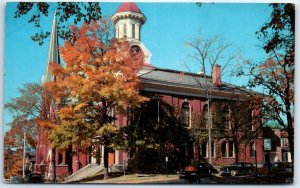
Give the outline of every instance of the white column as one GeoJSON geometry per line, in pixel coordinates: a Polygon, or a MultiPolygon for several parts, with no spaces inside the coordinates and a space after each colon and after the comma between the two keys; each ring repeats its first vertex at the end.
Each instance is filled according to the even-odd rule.
{"type": "Polygon", "coordinates": [[[119,38],[118,31],[119,33],[119,28],[120,27],[116,26],[115,31],[115,38],[119,38]]]}
{"type": "Polygon", "coordinates": [[[101,164],[104,164],[104,147],[105,146],[101,145],[101,164]]]}
{"type": "Polygon", "coordinates": [[[123,34],[124,36],[123,31],[123,24],[118,23],[117,26],[119,30],[119,38],[123,38],[123,34]]]}
{"type": "Polygon", "coordinates": [[[117,165],[121,164],[119,162],[119,150],[115,150],[115,164],[117,165]]]}
{"type": "MultiPolygon", "coordinates": [[[[91,164],[96,164],[97,161],[95,157],[92,155],[91,160],[91,164]]],[[[93,153],[94,152],[95,152],[95,154],[97,150],[95,146],[93,153]]],[[[99,152],[99,151],[98,150],[98,152],[99,152]]],[[[96,154],[96,155],[97,155],[98,154],[96,154]]]]}
{"type": "Polygon", "coordinates": [[[126,34],[127,38],[131,38],[132,36],[132,27],[131,29],[132,25],[129,21],[126,25],[127,29],[126,27],[126,31],[127,33],[126,34]]]}

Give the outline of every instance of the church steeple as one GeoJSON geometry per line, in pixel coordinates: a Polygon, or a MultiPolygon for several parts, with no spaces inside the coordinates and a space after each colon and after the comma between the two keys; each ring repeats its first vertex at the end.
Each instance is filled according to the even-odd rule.
{"type": "Polygon", "coordinates": [[[57,23],[56,16],[56,12],[55,10],[51,33],[49,46],[47,63],[46,66],[46,70],[42,78],[42,84],[43,84],[49,81],[53,81],[54,77],[50,72],[49,67],[51,62],[56,62],[54,63],[60,64],[59,49],[58,39],[57,32],[57,23]]]}

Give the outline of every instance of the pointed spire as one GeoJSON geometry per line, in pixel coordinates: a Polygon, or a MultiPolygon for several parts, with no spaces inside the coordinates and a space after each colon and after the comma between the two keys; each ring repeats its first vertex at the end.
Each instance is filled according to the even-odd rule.
{"type": "Polygon", "coordinates": [[[49,67],[51,62],[56,62],[54,63],[60,64],[59,49],[58,38],[57,34],[57,30],[56,9],[54,15],[54,16],[51,33],[49,47],[48,54],[48,58],[46,67],[46,71],[43,76],[42,79],[42,84],[46,83],[45,82],[51,81],[55,78],[54,77],[50,72],[49,67]]]}

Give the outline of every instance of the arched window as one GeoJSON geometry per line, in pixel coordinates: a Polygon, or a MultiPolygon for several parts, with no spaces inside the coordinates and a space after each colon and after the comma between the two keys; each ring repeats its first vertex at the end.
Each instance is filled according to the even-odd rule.
{"type": "Polygon", "coordinates": [[[224,128],[227,129],[231,129],[230,120],[230,112],[228,107],[226,105],[223,110],[224,124],[224,128]]]}
{"type": "Polygon", "coordinates": [[[184,102],[183,102],[181,110],[182,116],[182,124],[185,126],[189,126],[190,122],[190,107],[188,102],[186,101],[184,102]]]}
{"type": "Polygon", "coordinates": [[[135,38],[135,24],[132,24],[132,38],[135,38]]]}
{"type": "Polygon", "coordinates": [[[125,24],[123,24],[123,34],[124,38],[127,37],[127,25],[125,24]]]}

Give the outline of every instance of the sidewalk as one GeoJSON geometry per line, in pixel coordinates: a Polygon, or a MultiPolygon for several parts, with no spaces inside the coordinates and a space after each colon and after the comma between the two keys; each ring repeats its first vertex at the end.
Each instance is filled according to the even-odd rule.
{"type": "Polygon", "coordinates": [[[179,179],[178,175],[173,175],[175,174],[170,175],[158,174],[149,174],[145,175],[137,174],[129,174],[124,176],[124,175],[105,180],[94,180],[83,182],[81,183],[93,183],[97,184],[101,183],[106,184],[131,184],[150,183],[159,183],[170,182],[179,180],[179,179]]]}

